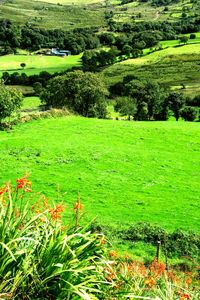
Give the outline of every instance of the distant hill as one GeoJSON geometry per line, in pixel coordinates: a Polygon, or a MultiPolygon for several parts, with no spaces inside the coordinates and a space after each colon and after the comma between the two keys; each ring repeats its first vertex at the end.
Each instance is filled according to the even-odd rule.
{"type": "Polygon", "coordinates": [[[51,0],[42,0],[37,1],[21,0],[4,0],[0,2],[0,18],[7,18],[19,24],[29,23],[34,26],[42,28],[60,28],[68,30],[76,28],[87,27],[105,27],[107,23],[107,14],[112,12],[113,21],[118,22],[130,22],[130,23],[142,21],[164,21],[162,20],[174,21],[186,18],[192,18],[200,16],[200,3],[196,0],[188,1],[190,0],[138,0],[134,1],[130,0],[51,0]]]}

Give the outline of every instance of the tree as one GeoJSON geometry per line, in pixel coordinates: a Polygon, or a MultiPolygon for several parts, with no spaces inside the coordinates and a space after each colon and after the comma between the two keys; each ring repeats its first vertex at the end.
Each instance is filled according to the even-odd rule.
{"type": "Polygon", "coordinates": [[[167,106],[165,106],[161,105],[161,104],[165,99],[166,97],[164,92],[160,87],[158,84],[153,81],[149,80],[142,80],[143,81],[136,79],[132,80],[125,85],[125,91],[126,95],[130,96],[134,99],[136,100],[136,106],[137,108],[134,116],[136,120],[150,120],[155,118],[155,114],[157,117],[162,114],[162,120],[164,114],[166,115],[167,106]],[[164,113],[164,110],[163,112],[164,107],[166,108],[164,113]]]}
{"type": "Polygon", "coordinates": [[[123,46],[122,53],[123,54],[124,54],[128,56],[129,58],[132,51],[132,47],[130,45],[126,44],[123,46]]]}
{"type": "Polygon", "coordinates": [[[33,85],[34,90],[36,95],[39,96],[43,89],[42,84],[39,82],[35,82],[33,85]]]}
{"type": "Polygon", "coordinates": [[[167,101],[168,100],[169,107],[172,111],[176,120],[177,121],[178,121],[181,115],[181,110],[184,108],[186,99],[185,100],[185,96],[182,93],[172,92],[168,95],[167,101]]]}
{"type": "Polygon", "coordinates": [[[184,110],[181,110],[181,114],[180,112],[182,118],[186,121],[193,121],[197,118],[198,112],[196,108],[191,106],[186,106],[182,109],[184,110]]]}
{"type": "Polygon", "coordinates": [[[129,121],[131,116],[134,117],[136,110],[136,102],[133,98],[127,97],[121,97],[117,98],[116,102],[114,106],[115,111],[119,112],[122,116],[128,116],[129,121]]]}
{"type": "Polygon", "coordinates": [[[21,63],[20,66],[24,69],[26,67],[26,63],[21,63]]]}
{"type": "Polygon", "coordinates": [[[56,77],[50,80],[45,90],[41,94],[41,99],[48,105],[55,107],[66,107],[86,117],[92,117],[105,118],[107,113],[106,108],[106,103],[105,98],[108,92],[104,84],[99,77],[95,74],[88,72],[76,71],[74,72],[70,72],[65,75],[56,77]]]}
{"type": "Polygon", "coordinates": [[[186,44],[188,43],[189,37],[187,36],[181,36],[179,39],[179,41],[180,45],[181,43],[186,44]]]}
{"type": "Polygon", "coordinates": [[[21,107],[22,102],[23,98],[22,94],[20,92],[13,88],[6,86],[2,83],[0,83],[0,122],[7,117],[10,117],[12,114],[14,112],[21,107]]]}
{"type": "Polygon", "coordinates": [[[190,39],[196,39],[196,34],[192,33],[190,35],[190,39]]]}

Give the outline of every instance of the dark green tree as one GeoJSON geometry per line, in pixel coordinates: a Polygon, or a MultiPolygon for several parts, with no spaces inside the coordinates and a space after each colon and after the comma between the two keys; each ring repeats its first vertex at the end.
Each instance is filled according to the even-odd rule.
{"type": "Polygon", "coordinates": [[[172,92],[168,95],[167,102],[168,100],[169,107],[172,111],[176,120],[177,121],[178,121],[181,115],[181,110],[184,108],[186,100],[184,95],[182,93],[172,92]]]}
{"type": "Polygon", "coordinates": [[[26,63],[21,63],[20,66],[24,69],[26,67],[26,63]]]}
{"type": "Polygon", "coordinates": [[[186,121],[195,121],[195,119],[196,119],[198,115],[198,111],[197,108],[190,106],[185,106],[181,111],[180,113],[182,118],[186,121]]]}
{"type": "Polygon", "coordinates": [[[127,97],[120,97],[116,99],[116,102],[114,106],[115,111],[120,113],[123,116],[128,116],[129,121],[130,119],[130,118],[135,116],[136,110],[137,109],[136,102],[133,98],[127,97]]]}
{"type": "Polygon", "coordinates": [[[105,118],[107,113],[106,108],[106,96],[109,94],[104,84],[100,78],[95,74],[88,72],[76,71],[74,72],[70,72],[65,75],[56,77],[50,80],[46,88],[41,95],[41,99],[48,105],[55,107],[66,107],[78,113],[83,116],[88,117],[92,117],[105,118]]]}
{"type": "Polygon", "coordinates": [[[189,39],[189,37],[187,36],[181,36],[179,39],[179,43],[182,44],[187,44],[189,39]]]}

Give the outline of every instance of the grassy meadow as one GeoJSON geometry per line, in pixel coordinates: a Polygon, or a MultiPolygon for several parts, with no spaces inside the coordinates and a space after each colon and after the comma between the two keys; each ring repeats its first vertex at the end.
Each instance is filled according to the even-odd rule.
{"type": "Polygon", "coordinates": [[[55,119],[44,119],[18,125],[10,132],[0,132],[0,162],[1,166],[0,181],[1,185],[6,181],[20,177],[26,172],[30,173],[30,180],[34,180],[34,187],[36,191],[40,191],[52,196],[55,201],[58,197],[55,193],[55,189],[59,189],[61,193],[65,193],[63,199],[69,212],[79,192],[85,208],[85,215],[86,221],[96,217],[99,223],[116,227],[125,227],[138,221],[147,221],[158,224],[170,230],[180,227],[186,230],[198,230],[199,224],[198,204],[199,200],[199,150],[200,132],[198,123],[181,122],[135,122],[89,119],[78,117],[66,117],[55,119]]]}
{"type": "Polygon", "coordinates": [[[73,55],[65,57],[48,56],[42,55],[9,55],[1,56],[0,59],[0,75],[4,72],[6,71],[10,73],[16,72],[21,73],[25,73],[28,75],[38,74],[42,71],[46,71],[50,73],[60,72],[71,68],[75,66],[80,66],[81,64],[81,54],[79,55],[73,55]],[[25,63],[26,67],[23,69],[20,65],[21,63],[25,63]]]}

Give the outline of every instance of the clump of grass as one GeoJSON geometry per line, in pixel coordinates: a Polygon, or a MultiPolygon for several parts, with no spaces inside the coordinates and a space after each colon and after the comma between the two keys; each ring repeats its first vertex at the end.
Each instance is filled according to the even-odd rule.
{"type": "Polygon", "coordinates": [[[81,209],[80,200],[79,205],[74,207],[75,213],[75,227],[72,222],[65,226],[61,222],[64,211],[63,203],[52,206],[44,196],[40,196],[32,206],[30,202],[31,183],[25,175],[22,179],[18,179],[15,187],[8,183],[0,189],[0,250],[1,254],[0,259],[0,297],[7,299],[92,299],[92,296],[102,292],[101,285],[104,280],[103,271],[106,263],[104,257],[104,250],[101,243],[102,235],[94,233],[92,234],[79,226],[77,210],[81,209]]]}

